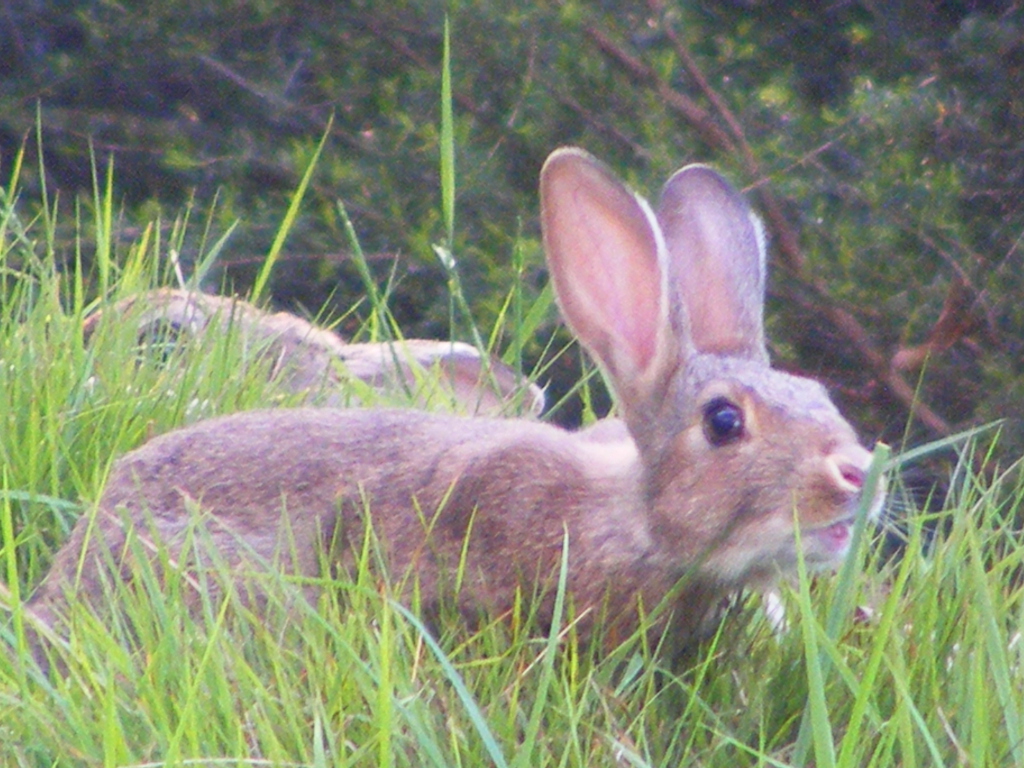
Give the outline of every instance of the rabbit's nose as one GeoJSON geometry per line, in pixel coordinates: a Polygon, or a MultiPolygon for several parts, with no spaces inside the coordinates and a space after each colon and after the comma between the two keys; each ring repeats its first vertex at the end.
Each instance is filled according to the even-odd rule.
{"type": "Polygon", "coordinates": [[[827,458],[836,485],[851,494],[859,493],[863,489],[871,459],[871,454],[860,446],[850,446],[841,451],[836,451],[827,458]]]}
{"type": "Polygon", "coordinates": [[[851,464],[840,464],[839,471],[841,478],[850,485],[859,490],[863,487],[867,473],[859,467],[851,464]]]}
{"type": "MultiPolygon", "coordinates": [[[[836,451],[827,457],[832,476],[832,480],[837,488],[846,495],[851,502],[861,497],[865,492],[868,471],[873,455],[861,446],[849,446],[840,451],[836,451]]],[[[886,484],[884,478],[880,478],[877,485],[872,489],[868,512],[869,519],[875,519],[880,512],[886,495],[886,484]]]]}

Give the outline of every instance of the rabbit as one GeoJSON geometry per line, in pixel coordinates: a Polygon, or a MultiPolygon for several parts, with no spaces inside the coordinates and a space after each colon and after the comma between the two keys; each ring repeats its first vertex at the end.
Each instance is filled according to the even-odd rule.
{"type": "MultiPolygon", "coordinates": [[[[565,546],[566,592],[580,638],[619,639],[644,626],[680,649],[692,643],[721,598],[744,586],[767,587],[799,562],[793,518],[799,521],[802,558],[809,567],[833,567],[846,556],[871,457],[819,382],[770,369],[764,335],[765,245],[760,224],[741,195],[710,167],[690,164],[670,176],[656,212],[600,162],[578,148],[561,148],[548,157],[540,176],[542,238],[559,306],[570,329],[606,372],[621,414],[589,435],[530,420],[471,418],[400,409],[283,409],[251,411],[209,420],[159,436],[116,461],[94,514],[81,519],[27,608],[47,626],[57,628],[70,599],[101,605],[109,577],[132,579],[132,556],[160,544],[182,568],[197,569],[181,550],[186,531],[197,522],[229,567],[253,561],[305,576],[332,575],[352,566],[364,545],[365,525],[371,525],[399,599],[413,600],[426,615],[451,598],[466,616],[503,615],[515,609],[517,594],[539,595],[539,628],[550,627],[565,546]],[[144,546],[126,546],[126,526],[144,546]]],[[[885,491],[878,487],[869,503],[876,514],[885,491]]]]}
{"type": "Polygon", "coordinates": [[[307,394],[326,405],[345,406],[353,397],[352,387],[344,387],[346,380],[359,379],[384,392],[410,392],[419,405],[428,406],[437,401],[472,414],[500,415],[520,410],[537,417],[544,408],[544,391],[495,357],[485,361],[477,349],[463,342],[411,339],[390,343],[347,343],[332,331],[321,329],[294,314],[265,312],[245,301],[174,288],[160,288],[116,302],[111,308],[94,313],[84,322],[84,334],[87,341],[95,335],[107,317],[121,318],[134,312],[140,343],[184,343],[203,334],[213,322],[226,331],[235,330],[257,359],[271,358],[271,377],[283,381],[291,392],[307,394]]]}

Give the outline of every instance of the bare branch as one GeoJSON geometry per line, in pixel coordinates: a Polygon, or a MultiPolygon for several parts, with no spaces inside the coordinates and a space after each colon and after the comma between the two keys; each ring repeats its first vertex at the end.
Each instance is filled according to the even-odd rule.
{"type": "Polygon", "coordinates": [[[918,397],[918,393],[878,349],[864,327],[849,311],[835,303],[828,294],[825,286],[816,280],[812,285],[818,299],[809,310],[825,315],[833,325],[849,342],[879,381],[886,387],[890,395],[897,399],[931,431],[937,435],[944,436],[951,434],[953,430],[948,422],[918,397]]]}
{"type": "Polygon", "coordinates": [[[648,65],[627,53],[610,39],[603,31],[592,25],[586,25],[584,29],[585,34],[593,41],[600,51],[617,64],[635,81],[653,86],[660,97],[695,129],[708,144],[726,152],[734,152],[736,148],[728,134],[717,125],[711,115],[690,98],[676,91],[662,81],[648,65]]]}

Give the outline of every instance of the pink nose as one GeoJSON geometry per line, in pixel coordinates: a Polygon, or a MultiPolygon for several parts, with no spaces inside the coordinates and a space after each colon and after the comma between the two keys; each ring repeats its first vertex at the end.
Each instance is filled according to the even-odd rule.
{"type": "Polygon", "coordinates": [[[852,486],[858,489],[862,488],[866,478],[866,474],[865,470],[858,466],[848,463],[841,463],[839,469],[842,479],[852,486]]]}
{"type": "MultiPolygon", "coordinates": [[[[873,455],[861,446],[852,445],[833,452],[827,459],[831,479],[837,489],[847,497],[848,501],[852,502],[863,495],[868,473],[873,455]]],[[[880,478],[878,487],[874,489],[870,500],[869,517],[874,518],[880,511],[885,495],[885,486],[884,479],[880,478]]]]}
{"type": "Polygon", "coordinates": [[[828,461],[834,482],[845,491],[851,494],[859,493],[863,490],[871,460],[871,454],[860,446],[853,445],[844,447],[828,456],[828,461]]]}

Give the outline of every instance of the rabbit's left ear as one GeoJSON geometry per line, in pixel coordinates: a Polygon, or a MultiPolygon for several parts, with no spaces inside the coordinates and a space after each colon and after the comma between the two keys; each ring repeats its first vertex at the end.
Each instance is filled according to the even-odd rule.
{"type": "Polygon", "coordinates": [[[676,172],[665,185],[657,212],[669,256],[671,291],[685,320],[692,344],[700,352],[741,357],[768,364],[763,325],[765,285],[765,247],[762,225],[742,196],[719,174],[707,166],[691,165],[676,172]]]}
{"type": "Polygon", "coordinates": [[[620,400],[653,397],[653,392],[676,367],[674,359],[680,349],[669,339],[669,300],[665,274],[665,254],[659,226],[647,202],[628,189],[606,166],[579,149],[565,148],[553,152],[542,169],[540,183],[541,219],[546,255],[562,314],[580,340],[601,363],[611,378],[620,400]]]}

